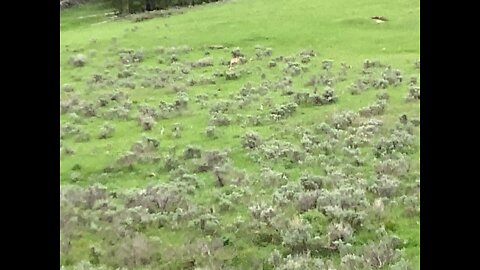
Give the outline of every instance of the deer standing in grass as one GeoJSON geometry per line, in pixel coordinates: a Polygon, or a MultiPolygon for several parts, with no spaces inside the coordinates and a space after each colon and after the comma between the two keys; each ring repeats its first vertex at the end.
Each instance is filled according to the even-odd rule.
{"type": "Polygon", "coordinates": [[[239,56],[235,56],[230,60],[229,65],[229,70],[232,70],[234,66],[239,64],[240,62],[240,58],[239,56]]]}

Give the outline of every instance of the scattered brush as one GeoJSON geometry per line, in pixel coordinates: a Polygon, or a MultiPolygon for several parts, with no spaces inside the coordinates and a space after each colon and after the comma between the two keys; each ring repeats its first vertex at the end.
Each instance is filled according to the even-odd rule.
{"type": "Polygon", "coordinates": [[[69,60],[70,64],[71,64],[75,67],[83,67],[87,62],[87,57],[85,55],[81,54],[75,54],[77,55],[73,55],[69,60]]]}

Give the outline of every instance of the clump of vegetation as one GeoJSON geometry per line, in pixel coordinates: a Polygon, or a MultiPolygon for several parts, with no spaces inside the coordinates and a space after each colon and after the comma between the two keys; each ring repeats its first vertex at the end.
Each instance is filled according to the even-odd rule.
{"type": "Polygon", "coordinates": [[[209,57],[205,57],[205,58],[200,59],[195,62],[191,63],[192,67],[196,68],[201,67],[206,67],[213,66],[214,64],[213,58],[209,57]]]}
{"type": "Polygon", "coordinates": [[[390,99],[390,95],[386,92],[379,92],[376,96],[377,100],[383,100],[388,101],[390,99]]]}
{"type": "Polygon", "coordinates": [[[317,175],[313,175],[308,173],[303,173],[299,179],[299,181],[301,184],[304,190],[319,190],[324,186],[325,180],[323,177],[317,175]]]}
{"type": "Polygon", "coordinates": [[[317,209],[327,216],[330,220],[349,223],[354,228],[359,226],[363,223],[366,216],[366,210],[369,205],[368,201],[366,197],[365,190],[358,187],[354,187],[349,185],[345,185],[332,190],[321,190],[317,202],[317,209]]]}
{"type": "Polygon", "coordinates": [[[381,269],[386,266],[391,264],[398,260],[400,255],[398,248],[403,244],[401,240],[396,237],[385,236],[378,242],[371,242],[365,246],[362,251],[363,256],[368,265],[374,269],[381,269]]]}
{"type": "Polygon", "coordinates": [[[308,191],[300,193],[296,202],[296,206],[297,210],[301,213],[303,213],[311,209],[315,209],[317,200],[319,195],[319,192],[315,190],[311,191],[308,191]]]}
{"type": "Polygon", "coordinates": [[[315,94],[310,96],[310,102],[314,105],[322,105],[333,104],[337,102],[338,101],[338,97],[335,94],[335,90],[329,87],[326,87],[324,91],[321,95],[315,94]]]}
{"type": "Polygon", "coordinates": [[[99,139],[105,139],[110,138],[112,137],[114,132],[115,132],[115,128],[109,123],[106,123],[101,127],[100,132],[98,136],[99,139]]]}
{"type": "Polygon", "coordinates": [[[384,63],[383,65],[379,60],[372,60],[366,59],[365,61],[364,59],[363,67],[364,69],[377,68],[385,67],[384,63]]]}
{"type": "Polygon", "coordinates": [[[265,167],[261,169],[260,177],[260,181],[263,183],[268,186],[273,186],[284,185],[287,183],[288,179],[287,175],[284,173],[278,172],[266,167],[265,167]]]}
{"type": "Polygon", "coordinates": [[[309,222],[304,220],[300,218],[295,218],[289,222],[287,229],[283,232],[282,239],[282,244],[289,249],[292,253],[301,253],[307,251],[308,247],[308,243],[312,237],[312,227],[309,222]]]}
{"type": "Polygon", "coordinates": [[[328,227],[327,228],[327,246],[329,249],[338,250],[341,244],[346,243],[348,243],[351,239],[353,235],[354,230],[353,229],[349,223],[341,222],[337,223],[330,223],[328,227]]]}
{"type": "Polygon", "coordinates": [[[240,73],[238,71],[234,70],[227,70],[229,71],[225,71],[225,76],[226,80],[236,80],[240,78],[240,73]]]}
{"type": "Polygon", "coordinates": [[[386,159],[377,161],[374,166],[375,172],[379,175],[390,175],[399,177],[404,176],[409,172],[409,164],[405,156],[402,155],[398,158],[394,158],[396,159],[390,158],[386,159]]]}
{"type": "Polygon", "coordinates": [[[215,130],[217,130],[215,125],[209,125],[211,126],[207,126],[206,130],[205,128],[205,133],[207,137],[213,139],[217,139],[218,137],[217,131],[215,130]]]}
{"type": "Polygon", "coordinates": [[[230,125],[231,121],[230,117],[227,115],[223,113],[212,113],[209,122],[210,127],[211,126],[226,126],[230,125]]]}
{"type": "Polygon", "coordinates": [[[80,128],[68,122],[66,122],[61,125],[60,139],[65,139],[71,137],[80,133],[81,132],[80,128]]]}
{"type": "Polygon", "coordinates": [[[197,146],[188,145],[185,149],[183,155],[184,159],[200,158],[201,156],[201,149],[197,146]]]}
{"type": "Polygon", "coordinates": [[[83,132],[78,133],[75,137],[75,142],[77,142],[81,143],[90,141],[91,137],[89,133],[83,132]]]}
{"type": "Polygon", "coordinates": [[[137,63],[142,62],[144,59],[144,54],[145,54],[143,49],[133,50],[135,49],[122,49],[119,54],[120,59],[122,63],[126,65],[126,64],[137,63]]]}
{"type": "Polygon", "coordinates": [[[420,60],[418,59],[419,60],[415,60],[414,65],[414,66],[416,69],[420,69],[420,60]]]}
{"type": "Polygon", "coordinates": [[[388,85],[392,85],[394,86],[398,85],[403,81],[403,77],[401,71],[397,69],[391,69],[389,66],[382,74],[383,79],[387,81],[388,83],[388,85]]]}
{"type": "Polygon", "coordinates": [[[378,100],[374,103],[368,106],[364,107],[359,110],[359,115],[363,117],[369,117],[381,115],[385,112],[386,106],[386,101],[383,99],[379,99],[381,100],[378,100]]]}
{"type": "Polygon", "coordinates": [[[270,118],[273,120],[278,120],[286,118],[292,115],[296,110],[298,106],[296,103],[290,102],[291,103],[286,103],[279,105],[271,110],[270,113],[270,118]]]}
{"type": "Polygon", "coordinates": [[[226,151],[214,150],[211,150],[207,151],[203,151],[201,155],[201,157],[197,164],[197,169],[195,169],[199,172],[204,172],[213,170],[216,167],[220,168],[221,167],[229,161],[228,157],[228,153],[226,151]]]}
{"type": "Polygon", "coordinates": [[[149,115],[143,115],[139,117],[139,123],[143,130],[146,131],[152,130],[156,123],[155,119],[153,117],[149,115]]]}
{"type": "Polygon", "coordinates": [[[174,185],[168,184],[159,184],[161,185],[150,186],[144,189],[139,190],[136,192],[130,195],[125,194],[126,197],[125,202],[125,207],[130,208],[141,207],[147,209],[149,213],[154,213],[167,212],[174,213],[177,208],[181,208],[186,209],[189,202],[185,196],[184,192],[178,187],[174,185]]]}
{"type": "Polygon", "coordinates": [[[332,117],[332,126],[337,129],[341,129],[343,130],[347,128],[352,125],[357,116],[354,112],[350,111],[341,111],[343,112],[335,113],[332,117]]]}
{"type": "Polygon", "coordinates": [[[405,99],[408,102],[413,101],[420,100],[420,87],[412,86],[410,86],[408,90],[408,93],[405,99]]]}
{"type": "Polygon", "coordinates": [[[293,62],[288,62],[286,66],[283,71],[284,71],[284,73],[290,76],[294,77],[300,75],[301,71],[302,73],[302,68],[300,64],[301,63],[293,62]]]}
{"type": "Polygon", "coordinates": [[[333,60],[332,60],[326,59],[328,60],[323,60],[322,63],[322,69],[327,70],[327,71],[331,69],[333,66],[333,60]]]}
{"type": "Polygon", "coordinates": [[[388,137],[381,137],[379,141],[375,144],[374,149],[374,154],[377,158],[382,157],[387,157],[393,154],[397,153],[401,153],[406,154],[410,153],[414,144],[414,137],[406,131],[397,129],[388,137]]]}
{"type": "Polygon", "coordinates": [[[257,133],[252,131],[249,131],[243,136],[242,143],[243,148],[250,149],[255,149],[259,147],[262,143],[262,139],[261,138],[257,133]]]}
{"type": "Polygon", "coordinates": [[[64,84],[62,88],[63,91],[66,92],[72,92],[74,91],[74,87],[72,85],[68,84],[64,84]]]}
{"type": "Polygon", "coordinates": [[[399,187],[400,183],[398,179],[397,179],[393,176],[386,175],[382,175],[376,178],[374,182],[374,183],[370,188],[374,193],[380,197],[392,198],[396,193],[399,187]]]}
{"type": "Polygon", "coordinates": [[[87,62],[87,57],[85,55],[81,54],[76,54],[71,57],[69,61],[74,67],[83,67],[87,62]]]}
{"type": "Polygon", "coordinates": [[[147,163],[158,162],[160,158],[157,153],[157,150],[160,144],[158,140],[152,138],[144,137],[142,139],[136,142],[131,146],[130,150],[121,156],[116,162],[119,168],[127,168],[132,166],[137,163],[147,163]]]}

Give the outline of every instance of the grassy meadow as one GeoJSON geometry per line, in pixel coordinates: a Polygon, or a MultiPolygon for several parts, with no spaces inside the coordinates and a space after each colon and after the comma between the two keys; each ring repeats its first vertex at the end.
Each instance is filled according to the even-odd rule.
{"type": "Polygon", "coordinates": [[[320,1],[304,0],[228,0],[179,10],[170,16],[135,22],[130,17],[114,19],[104,15],[112,11],[108,4],[100,1],[60,11],[60,110],[61,264],[64,269],[419,269],[420,261],[420,151],[419,100],[420,70],[419,1],[354,0],[320,1]],[[389,21],[377,25],[371,16],[385,16],[389,21]],[[232,53],[240,57],[240,63],[229,68],[232,53]]]}

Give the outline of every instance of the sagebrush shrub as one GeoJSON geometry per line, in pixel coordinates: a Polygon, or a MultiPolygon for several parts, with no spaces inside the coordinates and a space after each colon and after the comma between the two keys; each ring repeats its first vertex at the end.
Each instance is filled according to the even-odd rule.
{"type": "Polygon", "coordinates": [[[316,55],[315,51],[311,49],[304,49],[300,51],[299,55],[303,56],[307,56],[307,55],[311,57],[315,57],[316,55]]]}
{"type": "Polygon", "coordinates": [[[198,161],[197,171],[202,172],[213,170],[214,167],[221,167],[229,161],[228,154],[228,152],[219,150],[210,150],[206,151],[202,151],[201,158],[199,162],[198,161]]]}
{"type": "Polygon", "coordinates": [[[347,254],[343,256],[342,256],[340,265],[342,270],[365,270],[369,269],[369,267],[364,258],[361,256],[353,254],[347,254]]]}
{"type": "Polygon", "coordinates": [[[263,203],[253,205],[248,208],[253,218],[259,221],[264,222],[269,225],[273,224],[272,223],[272,219],[277,215],[275,208],[271,206],[269,206],[262,202],[263,203]]]}
{"type": "Polygon", "coordinates": [[[398,153],[409,154],[413,150],[414,142],[414,136],[408,133],[407,131],[403,130],[396,129],[391,133],[389,137],[381,137],[379,141],[374,145],[374,154],[376,158],[390,156],[393,154],[398,153]]]}
{"type": "Polygon", "coordinates": [[[75,67],[80,67],[84,66],[87,62],[87,57],[85,55],[81,54],[78,54],[71,56],[69,62],[75,67]]]}
{"type": "Polygon", "coordinates": [[[90,141],[91,137],[92,136],[88,133],[84,132],[82,132],[78,133],[75,137],[75,142],[86,142],[90,141]]]}
{"type": "Polygon", "coordinates": [[[306,91],[301,91],[303,92],[296,92],[294,96],[294,102],[297,104],[302,105],[309,104],[310,100],[310,93],[306,91]]]}
{"type": "Polygon", "coordinates": [[[386,89],[389,85],[389,81],[384,78],[382,78],[372,81],[372,87],[373,87],[377,89],[386,89]]]}
{"type": "Polygon", "coordinates": [[[155,119],[152,116],[148,115],[143,115],[139,117],[139,123],[143,130],[146,131],[152,130],[156,123],[155,119]]]}
{"type": "Polygon", "coordinates": [[[354,231],[350,224],[348,223],[342,222],[338,222],[340,223],[330,223],[328,227],[327,228],[327,236],[328,242],[327,244],[328,248],[337,250],[339,247],[339,243],[345,243],[349,241],[350,241],[354,231]]]}
{"type": "Polygon", "coordinates": [[[313,237],[312,227],[309,222],[304,220],[300,218],[295,218],[289,222],[288,226],[282,233],[282,245],[288,248],[291,252],[298,253],[305,252],[308,248],[308,244],[309,240],[313,237]]]}
{"type": "Polygon", "coordinates": [[[231,121],[231,120],[228,116],[228,115],[221,113],[212,113],[209,122],[210,127],[211,126],[226,126],[230,125],[231,121]]]}
{"type": "Polygon", "coordinates": [[[399,177],[404,176],[409,172],[409,164],[407,158],[402,155],[397,158],[393,159],[394,158],[389,158],[384,160],[380,160],[375,163],[374,168],[376,173],[380,175],[390,175],[399,177]]]}
{"type": "Polygon", "coordinates": [[[414,269],[408,261],[403,258],[400,259],[400,260],[395,263],[391,265],[389,269],[392,270],[412,270],[414,269]]]}
{"type": "Polygon", "coordinates": [[[390,95],[386,92],[379,92],[376,96],[377,99],[380,100],[384,100],[388,101],[390,99],[390,95]]]}
{"type": "Polygon", "coordinates": [[[210,113],[225,113],[231,110],[233,105],[232,102],[233,101],[225,100],[221,100],[212,104],[209,110],[210,113]]]}
{"type": "Polygon", "coordinates": [[[382,99],[379,99],[374,103],[368,106],[364,107],[359,110],[359,115],[363,117],[369,117],[381,115],[385,112],[386,106],[386,100],[382,99]]]}
{"type": "Polygon", "coordinates": [[[68,84],[64,84],[62,88],[63,91],[66,92],[72,92],[74,91],[74,87],[72,85],[68,84]]]}
{"type": "Polygon", "coordinates": [[[386,266],[391,264],[399,259],[399,253],[398,249],[402,243],[400,239],[396,237],[385,236],[378,242],[371,242],[363,247],[362,254],[369,266],[375,269],[381,269],[386,266]]]}
{"type": "Polygon", "coordinates": [[[366,197],[365,190],[358,187],[354,187],[350,185],[344,185],[332,190],[326,190],[322,189],[319,194],[317,202],[317,209],[333,220],[340,222],[340,221],[347,222],[354,227],[362,224],[366,214],[365,211],[369,205],[368,201],[366,197]]]}
{"type": "Polygon", "coordinates": [[[103,112],[102,116],[106,119],[111,120],[118,119],[125,120],[129,120],[130,118],[130,114],[129,116],[130,110],[126,108],[123,106],[115,106],[111,108],[104,112],[103,112]]]}
{"type": "Polygon", "coordinates": [[[134,165],[138,160],[138,155],[131,151],[127,151],[127,152],[120,156],[116,161],[117,165],[121,167],[130,167],[134,165]]]}
{"type": "Polygon", "coordinates": [[[420,199],[418,195],[403,195],[399,198],[399,202],[406,208],[404,208],[404,212],[407,217],[418,216],[420,213],[420,199]]]}
{"type": "Polygon", "coordinates": [[[326,70],[330,70],[333,66],[333,60],[326,59],[328,60],[323,60],[322,63],[322,69],[326,70]]]}
{"type": "Polygon", "coordinates": [[[413,101],[420,100],[420,87],[414,86],[410,86],[408,90],[408,93],[405,99],[407,100],[405,101],[413,101]]]}
{"type": "Polygon", "coordinates": [[[218,138],[218,135],[216,131],[216,127],[215,125],[211,125],[206,127],[205,132],[206,136],[211,139],[215,139],[218,138]]]}
{"type": "Polygon", "coordinates": [[[365,69],[374,68],[383,67],[386,66],[379,61],[377,60],[372,60],[366,59],[365,61],[364,59],[363,68],[365,69]]]}
{"type": "Polygon", "coordinates": [[[215,65],[212,57],[206,57],[201,59],[200,59],[195,62],[192,63],[192,67],[196,68],[199,67],[207,67],[215,65]]]}
{"type": "Polygon", "coordinates": [[[307,253],[295,255],[288,254],[287,257],[283,258],[282,262],[277,266],[273,269],[280,270],[291,270],[314,269],[321,269],[336,270],[331,261],[325,261],[319,258],[312,257],[308,251],[307,253]]]}
{"type": "Polygon", "coordinates": [[[119,57],[121,61],[124,65],[141,62],[144,60],[144,49],[132,50],[134,49],[122,49],[119,54],[119,57]]]}
{"type": "Polygon", "coordinates": [[[321,189],[324,185],[325,180],[324,177],[307,173],[303,173],[299,179],[299,181],[301,184],[304,190],[317,190],[321,189]]]}
{"type": "Polygon", "coordinates": [[[185,148],[183,155],[184,159],[200,158],[201,156],[201,151],[200,147],[197,146],[187,145],[185,148]]]}
{"type": "Polygon", "coordinates": [[[324,91],[321,95],[316,94],[310,95],[310,102],[315,105],[322,105],[333,104],[337,102],[338,101],[338,97],[335,95],[335,91],[331,88],[330,87],[326,87],[324,91]]]}
{"type": "Polygon", "coordinates": [[[242,139],[242,147],[248,149],[255,149],[261,145],[262,144],[262,140],[260,136],[260,135],[255,132],[251,131],[247,131],[244,135],[242,139]]]}
{"type": "Polygon", "coordinates": [[[240,73],[238,71],[234,70],[227,70],[224,75],[227,81],[228,80],[236,80],[240,78],[240,73]]]}
{"type": "Polygon", "coordinates": [[[286,184],[288,180],[288,176],[284,173],[275,171],[269,168],[265,167],[261,169],[260,177],[260,181],[265,184],[269,186],[273,186],[282,185],[286,184]]]}
{"type": "Polygon", "coordinates": [[[193,191],[203,185],[203,184],[196,174],[193,174],[188,171],[183,166],[179,165],[179,167],[174,169],[169,172],[170,180],[171,181],[177,183],[185,183],[187,186],[187,193],[193,193],[193,191]]]}
{"type": "Polygon", "coordinates": [[[270,111],[270,118],[273,120],[278,120],[286,118],[290,116],[297,110],[298,104],[291,102],[290,103],[286,103],[279,105],[270,111]]]}
{"type": "Polygon", "coordinates": [[[397,69],[392,69],[389,67],[387,67],[387,68],[382,74],[383,79],[387,81],[388,83],[388,85],[392,85],[394,86],[398,85],[403,81],[403,77],[401,71],[397,69]]]}
{"type": "Polygon", "coordinates": [[[209,235],[216,235],[221,229],[221,225],[219,219],[214,215],[210,213],[206,213],[195,219],[191,222],[192,225],[198,228],[206,234],[209,235]]]}
{"type": "Polygon", "coordinates": [[[61,148],[61,152],[65,155],[74,155],[76,152],[76,150],[75,150],[69,146],[65,145],[64,144],[61,148]]]}
{"type": "Polygon", "coordinates": [[[66,122],[61,125],[60,136],[61,139],[65,139],[81,133],[81,132],[80,128],[68,122],[66,122]]]}
{"type": "Polygon", "coordinates": [[[70,181],[74,183],[75,183],[81,180],[82,175],[80,174],[82,173],[76,172],[72,172],[70,175],[70,181]]]}
{"type": "Polygon", "coordinates": [[[300,74],[302,71],[302,69],[300,63],[294,62],[288,62],[286,66],[283,71],[284,73],[289,75],[293,77],[300,75],[300,74]]]}
{"type": "Polygon", "coordinates": [[[168,184],[158,184],[160,185],[151,186],[137,191],[131,194],[126,194],[125,205],[128,208],[132,208],[140,206],[148,210],[149,213],[170,212],[175,212],[177,208],[181,208],[185,209],[188,205],[188,201],[186,198],[184,193],[177,186],[168,184]]]}
{"type": "Polygon", "coordinates": [[[118,264],[129,268],[145,266],[151,262],[153,258],[154,251],[151,246],[149,239],[145,235],[141,234],[137,234],[132,237],[128,237],[123,239],[121,243],[116,247],[114,252],[115,256],[115,260],[118,264]]]}
{"type": "Polygon", "coordinates": [[[315,190],[311,191],[308,191],[300,193],[296,202],[296,207],[299,212],[302,213],[311,209],[315,209],[316,208],[316,204],[319,194],[319,192],[315,190]]]}
{"type": "Polygon", "coordinates": [[[351,111],[340,111],[342,112],[334,113],[331,119],[332,123],[332,126],[337,129],[341,129],[343,130],[347,128],[352,125],[357,116],[357,114],[351,111]]]}
{"type": "Polygon", "coordinates": [[[115,132],[115,127],[113,127],[110,123],[106,123],[101,127],[100,132],[98,136],[99,139],[105,139],[110,138],[112,137],[114,132],[115,132]]]}
{"type": "Polygon", "coordinates": [[[273,203],[279,206],[284,206],[289,204],[293,201],[297,201],[299,197],[302,192],[303,192],[302,188],[300,184],[295,182],[289,182],[276,189],[273,194],[272,199],[273,203]]]}

